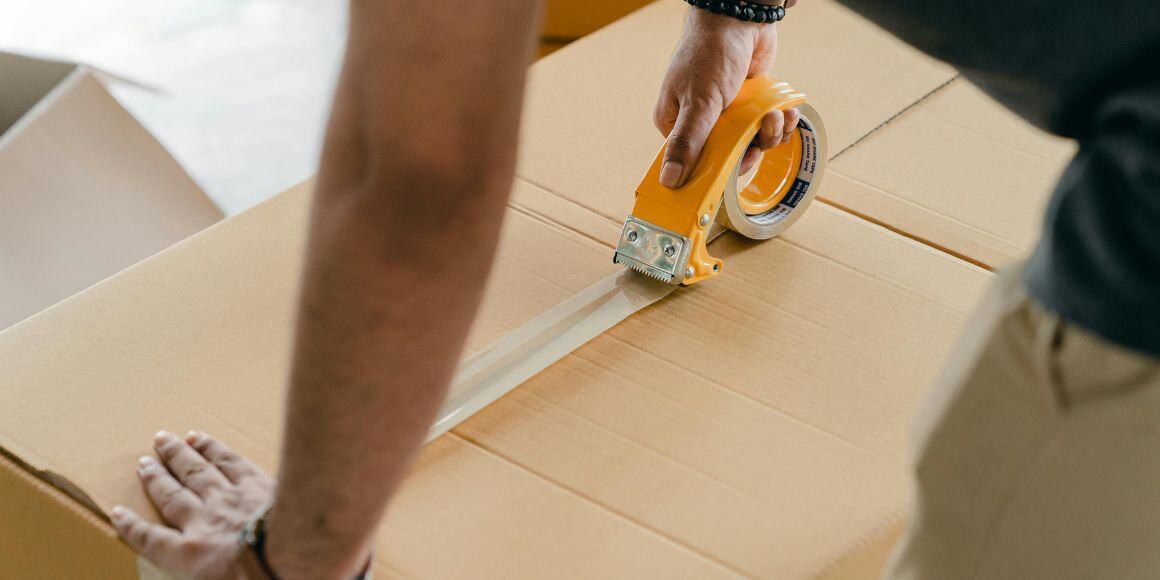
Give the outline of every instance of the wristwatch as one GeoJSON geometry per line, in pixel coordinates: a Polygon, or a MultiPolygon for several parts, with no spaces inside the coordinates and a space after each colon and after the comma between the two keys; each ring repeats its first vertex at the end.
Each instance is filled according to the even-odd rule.
{"type": "Polygon", "coordinates": [[[742,21],[763,24],[771,24],[781,21],[786,15],[786,0],[683,0],[691,6],[717,14],[731,17],[742,21]]]}
{"type": "MultiPolygon", "coordinates": [[[[253,580],[279,580],[266,558],[264,550],[266,537],[266,520],[272,506],[268,504],[257,511],[245,525],[239,537],[239,543],[241,548],[240,561],[245,578],[253,580]]],[[[368,557],[363,569],[353,580],[372,580],[373,572],[373,554],[368,557]]]]}

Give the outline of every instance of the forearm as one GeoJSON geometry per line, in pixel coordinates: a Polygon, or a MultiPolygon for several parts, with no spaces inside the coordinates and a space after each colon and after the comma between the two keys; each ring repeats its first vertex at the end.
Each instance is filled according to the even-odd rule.
{"type": "Polygon", "coordinates": [[[351,37],[328,132],[317,189],[302,294],[278,489],[269,522],[269,558],[283,577],[337,577],[357,567],[386,504],[409,467],[444,396],[482,295],[512,177],[522,90],[535,14],[530,2],[505,0],[493,3],[415,5],[392,2],[354,2],[351,11],[351,37]]]}

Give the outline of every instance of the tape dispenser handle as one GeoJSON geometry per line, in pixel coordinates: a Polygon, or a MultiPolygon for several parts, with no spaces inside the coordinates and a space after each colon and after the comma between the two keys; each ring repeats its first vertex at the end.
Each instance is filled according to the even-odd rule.
{"type": "Polygon", "coordinates": [[[708,233],[712,225],[712,218],[721,207],[721,197],[734,166],[757,133],[763,116],[774,110],[786,110],[806,103],[805,95],[796,91],[787,83],[768,77],[753,77],[744,82],[736,98],[722,113],[710,132],[697,163],[685,184],[676,190],[662,186],[659,177],[665,149],[660,150],[636,191],[636,200],[632,215],[666,229],[688,236],[692,244],[688,263],[694,275],[686,278],[684,283],[689,284],[714,276],[721,271],[722,261],[707,254],[708,233]],[[706,215],[710,216],[710,220],[701,219],[706,215]]]}

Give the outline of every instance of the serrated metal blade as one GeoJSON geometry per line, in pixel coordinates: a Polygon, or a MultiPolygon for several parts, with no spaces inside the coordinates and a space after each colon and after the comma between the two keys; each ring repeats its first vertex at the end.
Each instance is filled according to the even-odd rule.
{"type": "Polygon", "coordinates": [[[641,263],[640,262],[617,253],[614,257],[614,262],[623,265],[636,272],[643,275],[657,280],[665,284],[673,284],[673,277],[657,269],[641,263]]]}

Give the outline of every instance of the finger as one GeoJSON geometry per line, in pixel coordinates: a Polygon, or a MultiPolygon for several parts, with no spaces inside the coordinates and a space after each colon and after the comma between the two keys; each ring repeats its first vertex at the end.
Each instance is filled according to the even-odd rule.
{"type": "Polygon", "coordinates": [[[164,464],[180,483],[202,497],[217,488],[223,487],[229,483],[225,476],[199,453],[182,440],[167,431],[160,431],[155,437],[155,447],[164,464]]]}
{"type": "Polygon", "coordinates": [[[182,538],[179,533],[169,528],[148,522],[132,511],[121,506],[116,506],[111,512],[111,519],[115,528],[121,537],[137,552],[162,567],[173,569],[182,538]]]}
{"type": "Polygon", "coordinates": [[[722,110],[712,102],[692,100],[683,104],[678,113],[677,119],[667,141],[660,176],[661,184],[671,189],[682,186],[695,166],[708,135],[722,110]]]}
{"type": "Polygon", "coordinates": [[[152,502],[158,509],[167,523],[179,529],[184,529],[202,504],[200,498],[176,480],[155,458],[147,456],[141,458],[138,464],[138,474],[152,502]]]}
{"type": "Polygon", "coordinates": [[[787,140],[791,137],[793,132],[798,126],[800,118],[800,111],[796,108],[786,110],[785,114],[784,131],[783,140],[787,140]]]}
{"type": "Polygon", "coordinates": [[[750,172],[756,163],[760,160],[762,153],[761,149],[755,145],[752,144],[748,146],[740,164],[739,171],[739,175],[745,175],[750,172]]]}
{"type": "Polygon", "coordinates": [[[249,477],[259,477],[264,475],[256,466],[246,459],[234,452],[222,442],[202,432],[192,431],[186,435],[186,442],[210,462],[233,483],[237,483],[249,477]]]}
{"type": "Polygon", "coordinates": [[[786,114],[781,110],[775,110],[766,114],[762,119],[761,126],[757,135],[757,144],[760,149],[765,150],[775,147],[781,143],[784,133],[784,127],[786,118],[786,114]]]}
{"type": "Polygon", "coordinates": [[[654,124],[663,136],[667,137],[673,130],[676,120],[679,107],[675,99],[673,99],[663,93],[654,108],[653,117],[654,124]]]}

